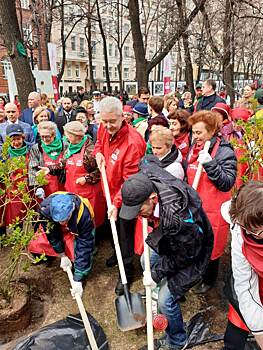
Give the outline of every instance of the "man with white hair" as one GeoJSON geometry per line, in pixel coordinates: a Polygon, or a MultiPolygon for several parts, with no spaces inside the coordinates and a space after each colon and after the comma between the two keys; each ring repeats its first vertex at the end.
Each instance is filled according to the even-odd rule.
{"type": "MultiPolygon", "coordinates": [[[[125,180],[130,176],[138,172],[138,165],[146,150],[146,144],[141,136],[132,126],[127,124],[122,113],[122,104],[119,99],[112,97],[107,97],[100,101],[100,110],[101,124],[98,131],[97,140],[94,151],[99,169],[104,165],[106,167],[106,171],[112,202],[112,206],[108,211],[108,218],[113,217],[117,222],[121,250],[128,282],[131,283],[133,272],[133,266],[132,262],[134,253],[134,228],[135,220],[129,220],[119,219],[118,214],[122,203],[121,192],[121,188],[125,180]]],[[[110,268],[118,263],[115,254],[107,260],[106,265],[110,268]]],[[[123,287],[120,277],[115,290],[117,295],[123,294],[123,287]]]]}
{"type": "Polygon", "coordinates": [[[26,145],[30,147],[34,144],[35,140],[31,126],[29,124],[25,123],[18,119],[19,115],[18,109],[16,105],[13,103],[7,103],[5,106],[5,115],[7,119],[7,121],[3,123],[0,124],[0,151],[2,151],[2,146],[6,139],[6,129],[8,125],[13,124],[17,124],[21,126],[24,132],[26,145]]]}
{"type": "MultiPolygon", "coordinates": [[[[23,122],[27,123],[32,126],[34,124],[33,117],[34,110],[38,107],[41,106],[41,97],[39,93],[35,91],[31,92],[30,92],[28,96],[28,108],[24,109],[21,114],[20,118],[23,122]]],[[[50,114],[50,120],[53,121],[54,121],[54,113],[52,110],[48,109],[48,110],[50,114]]]]}

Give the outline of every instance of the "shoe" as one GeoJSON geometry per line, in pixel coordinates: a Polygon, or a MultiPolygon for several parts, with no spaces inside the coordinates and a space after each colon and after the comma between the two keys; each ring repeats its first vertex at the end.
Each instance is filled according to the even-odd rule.
{"type": "Polygon", "coordinates": [[[114,253],[111,257],[106,260],[106,266],[109,268],[116,266],[118,263],[117,258],[115,254],[114,253]]]}
{"type": "MultiPolygon", "coordinates": [[[[166,342],[166,337],[165,335],[159,339],[154,339],[154,350],[182,350],[186,349],[187,345],[188,344],[186,344],[182,346],[177,346],[171,345],[166,342]]],[[[148,348],[148,346],[146,345],[139,349],[142,350],[147,350],[148,348]]]]}
{"type": "MultiPolygon", "coordinates": [[[[124,285],[122,283],[120,278],[119,278],[115,288],[115,292],[117,296],[120,296],[124,294],[124,285]]],[[[127,284],[129,290],[130,285],[129,281],[127,284]]]]}
{"type": "Polygon", "coordinates": [[[208,284],[201,282],[203,283],[199,284],[193,288],[194,293],[197,294],[204,294],[208,291],[213,287],[212,285],[208,285],[208,284]]]}

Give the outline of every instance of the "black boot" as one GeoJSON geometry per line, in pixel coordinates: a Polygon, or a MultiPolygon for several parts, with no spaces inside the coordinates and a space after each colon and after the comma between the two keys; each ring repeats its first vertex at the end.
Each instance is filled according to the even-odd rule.
{"type": "Polygon", "coordinates": [[[106,260],[106,266],[109,268],[116,266],[118,264],[116,254],[114,253],[113,255],[106,260]]]}
{"type": "MultiPolygon", "coordinates": [[[[128,289],[132,283],[133,279],[133,265],[131,264],[124,266],[125,270],[125,272],[127,280],[127,283],[128,289]]],[[[116,295],[119,296],[124,294],[124,287],[121,280],[120,275],[116,285],[115,290],[116,295]]]]}

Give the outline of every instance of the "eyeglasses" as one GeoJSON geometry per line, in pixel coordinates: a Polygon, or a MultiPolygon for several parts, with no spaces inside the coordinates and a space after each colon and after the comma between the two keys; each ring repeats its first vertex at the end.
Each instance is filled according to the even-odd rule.
{"type": "Polygon", "coordinates": [[[50,135],[41,135],[41,138],[44,139],[51,139],[53,135],[52,136],[50,135]]]}
{"type": "Polygon", "coordinates": [[[259,231],[260,232],[255,232],[248,230],[242,225],[238,222],[234,222],[237,224],[244,230],[247,234],[257,236],[261,236],[263,234],[263,230],[259,231]]]}

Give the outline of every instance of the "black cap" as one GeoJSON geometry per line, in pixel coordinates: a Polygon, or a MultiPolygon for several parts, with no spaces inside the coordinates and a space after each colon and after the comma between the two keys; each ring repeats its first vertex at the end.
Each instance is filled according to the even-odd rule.
{"type": "Polygon", "coordinates": [[[138,173],[133,175],[126,180],[123,185],[121,190],[122,196],[122,205],[119,216],[124,219],[129,220],[136,218],[141,208],[144,201],[149,198],[150,194],[154,192],[154,188],[152,183],[148,177],[142,173],[138,173]]]}
{"type": "Polygon", "coordinates": [[[24,131],[22,127],[18,124],[9,124],[6,128],[6,135],[10,137],[14,136],[15,135],[24,135],[24,131]]]}

